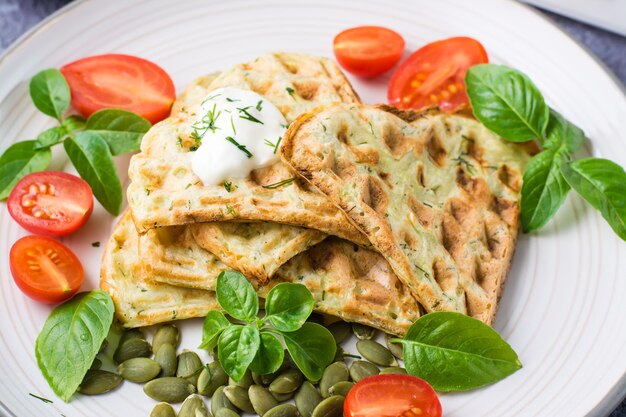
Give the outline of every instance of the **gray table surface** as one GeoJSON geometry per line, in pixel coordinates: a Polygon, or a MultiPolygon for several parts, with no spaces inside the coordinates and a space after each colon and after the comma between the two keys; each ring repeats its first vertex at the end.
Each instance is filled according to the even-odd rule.
{"type": "MultiPolygon", "coordinates": [[[[626,87],[626,37],[611,33],[577,21],[551,13],[543,11],[542,12],[575,39],[587,47],[590,53],[598,57],[616,76],[626,87]]],[[[23,33],[47,16],[72,0],[0,0],[0,53],[5,49],[23,33]]],[[[626,417],[626,399],[617,408],[609,417],[626,417]]]]}

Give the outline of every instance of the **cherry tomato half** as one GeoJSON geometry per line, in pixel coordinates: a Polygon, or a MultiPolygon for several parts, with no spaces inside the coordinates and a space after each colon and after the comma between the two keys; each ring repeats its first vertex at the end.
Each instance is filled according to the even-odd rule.
{"type": "Polygon", "coordinates": [[[435,392],[429,384],[421,379],[413,376],[398,374],[385,374],[364,378],[352,387],[348,393],[344,405],[344,417],[441,417],[442,411],[440,402],[435,392]]]}
{"type": "Polygon", "coordinates": [[[133,56],[117,54],[105,54],[82,59],[63,66],[61,70],[70,87],[72,97],[71,102],[73,107],[85,117],[99,110],[106,108],[117,108],[127,110],[139,114],[153,123],[160,121],[168,116],[175,97],[175,88],[171,78],[162,68],[147,60],[133,56]]]}
{"type": "Polygon", "coordinates": [[[72,233],[78,229],[87,221],[93,210],[93,199],[91,187],[82,179],[76,176],[62,172],[54,171],[43,171],[29,174],[20,180],[9,195],[7,204],[10,215],[25,229],[33,233],[51,236],[62,236],[72,233]]]}
{"type": "Polygon", "coordinates": [[[476,40],[466,37],[456,37],[427,44],[415,52],[395,70],[388,88],[388,100],[390,104],[403,109],[410,108],[418,109],[437,104],[443,111],[454,111],[470,103],[465,90],[465,76],[468,68],[474,65],[488,62],[488,56],[483,46],[476,40]]]}
{"type": "Polygon", "coordinates": [[[370,77],[382,74],[392,68],[400,59],[404,51],[405,42],[401,35],[394,31],[383,27],[371,26],[350,28],[336,35],[333,44],[334,53],[340,65],[347,71],[360,77],[370,77]]]}
{"type": "Polygon", "coordinates": [[[69,248],[53,239],[42,236],[25,236],[14,243],[10,251],[10,270],[17,285],[26,295],[37,301],[48,303],[56,303],[66,300],[75,294],[83,283],[84,277],[83,268],[78,258],[69,248]]]}

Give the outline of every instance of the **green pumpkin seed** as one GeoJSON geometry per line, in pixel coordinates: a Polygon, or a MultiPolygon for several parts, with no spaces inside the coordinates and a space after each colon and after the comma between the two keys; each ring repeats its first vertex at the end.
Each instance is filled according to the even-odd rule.
{"type": "Polygon", "coordinates": [[[356,345],[358,352],[366,359],[375,364],[386,367],[393,366],[397,366],[397,361],[389,349],[386,348],[377,342],[372,340],[359,340],[356,345]]]}
{"type": "Polygon", "coordinates": [[[235,407],[226,396],[224,393],[225,386],[219,386],[215,391],[211,399],[211,409],[212,413],[216,416],[220,413],[217,412],[222,409],[228,409],[233,411],[237,411],[235,407]]]}
{"type": "Polygon", "coordinates": [[[251,372],[252,377],[254,384],[259,385],[266,385],[264,384],[263,384],[263,380],[262,376],[254,372],[251,372]]]}
{"type": "Polygon", "coordinates": [[[178,362],[177,366],[176,375],[178,378],[182,378],[186,380],[195,386],[197,386],[198,377],[201,372],[203,368],[202,362],[197,353],[192,351],[186,350],[178,355],[178,362]]]}
{"type": "Polygon", "coordinates": [[[313,411],[311,417],[343,417],[343,405],[345,398],[339,395],[335,395],[325,399],[321,402],[318,405],[313,411]]]}
{"type": "Polygon", "coordinates": [[[92,370],[97,370],[101,368],[102,366],[102,362],[100,359],[96,358],[95,357],[90,368],[92,370]]]}
{"type": "Polygon", "coordinates": [[[176,417],[176,414],[173,408],[170,404],[163,402],[161,402],[156,404],[152,411],[150,415],[150,417],[176,417]]]}
{"type": "Polygon", "coordinates": [[[330,387],[328,391],[331,396],[336,395],[340,395],[346,397],[348,392],[354,385],[354,383],[349,381],[340,381],[335,384],[331,387],[330,387]]]}
{"type": "Polygon", "coordinates": [[[352,363],[349,369],[351,379],[355,382],[357,382],[366,377],[379,374],[379,368],[372,363],[365,361],[358,360],[352,363]]]}
{"type": "Polygon", "coordinates": [[[352,323],[352,330],[354,334],[358,339],[362,340],[366,340],[372,339],[375,333],[375,329],[372,328],[368,326],[357,323],[352,323]]]}
{"type": "Polygon", "coordinates": [[[109,343],[108,339],[104,339],[102,343],[98,353],[103,353],[107,348],[109,344],[109,343]]]}
{"type": "Polygon", "coordinates": [[[132,382],[141,383],[146,382],[156,377],[160,373],[161,369],[160,365],[152,359],[140,357],[142,358],[132,358],[124,362],[118,366],[118,373],[125,379],[132,382]]]}
{"type": "Polygon", "coordinates": [[[153,399],[164,402],[175,403],[181,402],[191,394],[195,393],[196,390],[194,386],[184,379],[175,377],[162,377],[150,381],[145,384],[143,389],[146,394],[153,399]]]}
{"type": "Polygon", "coordinates": [[[385,334],[385,342],[388,348],[395,357],[401,360],[403,360],[403,349],[402,344],[398,343],[391,342],[391,339],[397,338],[397,337],[389,334],[385,334]]]}
{"type": "Polygon", "coordinates": [[[77,391],[86,395],[99,395],[110,391],[117,387],[122,381],[122,377],[116,373],[100,370],[88,370],[77,391]]]}
{"type": "Polygon", "coordinates": [[[380,374],[407,374],[407,372],[404,368],[397,366],[391,366],[393,367],[389,367],[383,368],[380,372],[380,374]]]}
{"type": "Polygon", "coordinates": [[[296,391],[302,383],[303,379],[304,379],[302,374],[299,370],[293,369],[288,369],[282,373],[270,384],[269,389],[272,393],[283,394],[290,393],[296,391]]]}
{"type": "Polygon", "coordinates": [[[296,406],[302,417],[311,417],[311,415],[316,406],[322,401],[322,396],[318,391],[313,384],[308,381],[304,381],[303,383],[296,393],[294,397],[296,406]]]}
{"type": "Polygon", "coordinates": [[[260,416],[264,416],[265,413],[272,408],[277,406],[279,403],[271,394],[267,389],[260,385],[250,385],[248,392],[249,398],[255,412],[260,416]]]}
{"type": "Polygon", "coordinates": [[[219,387],[227,384],[229,378],[221,366],[219,362],[215,361],[208,364],[208,369],[204,368],[201,372],[198,378],[197,386],[199,394],[210,397],[214,395],[215,392],[219,387]]]}
{"type": "Polygon", "coordinates": [[[270,391],[271,395],[280,403],[285,402],[289,400],[294,397],[294,392],[283,394],[274,393],[270,391]]]}
{"type": "Polygon", "coordinates": [[[264,417],[298,417],[298,410],[294,405],[290,404],[277,405],[279,406],[274,407],[265,413],[264,417]]]}
{"type": "Polygon", "coordinates": [[[215,417],[239,417],[239,415],[237,412],[227,408],[221,408],[215,413],[215,417]]]}
{"type": "Polygon", "coordinates": [[[250,413],[254,413],[254,409],[252,405],[249,397],[248,392],[245,388],[238,386],[234,385],[230,385],[225,387],[223,392],[228,399],[234,406],[243,411],[250,413]]]}
{"type": "Polygon", "coordinates": [[[164,377],[168,377],[175,376],[177,368],[177,357],[175,349],[170,343],[165,343],[160,345],[159,349],[156,351],[154,359],[161,367],[161,372],[160,376],[164,377]]]}
{"type": "Polygon", "coordinates": [[[141,330],[137,328],[133,328],[128,330],[123,333],[122,334],[118,343],[118,347],[120,345],[127,340],[134,338],[145,339],[144,335],[141,330]]]}
{"type": "Polygon", "coordinates": [[[228,384],[230,385],[234,385],[242,387],[246,389],[248,389],[254,382],[251,371],[247,370],[246,372],[239,382],[238,382],[231,378],[229,378],[228,384]]]}
{"type": "Polygon", "coordinates": [[[330,396],[328,390],[332,386],[338,382],[343,381],[349,381],[350,377],[349,370],[344,362],[335,362],[328,366],[325,370],[323,374],[319,384],[322,397],[326,398],[330,396]]]}
{"type": "Polygon", "coordinates": [[[308,322],[316,323],[322,325],[324,325],[324,318],[321,314],[313,312],[314,313],[311,313],[307,319],[308,322]]]}
{"type": "Polygon", "coordinates": [[[338,321],[328,326],[328,330],[330,331],[334,338],[337,344],[339,344],[346,340],[350,334],[351,330],[351,326],[347,323],[343,321],[338,321]]]}
{"type": "Polygon", "coordinates": [[[180,333],[176,325],[172,324],[166,324],[159,327],[156,332],[152,340],[153,351],[157,352],[161,345],[165,343],[169,343],[175,348],[179,347],[180,337],[180,333]]]}
{"type": "Polygon", "coordinates": [[[196,394],[192,394],[186,398],[181,406],[180,411],[179,409],[178,417],[208,417],[209,413],[204,402],[201,397],[196,394]]]}
{"type": "Polygon", "coordinates": [[[139,357],[149,357],[152,353],[151,345],[144,339],[134,337],[124,341],[119,345],[114,354],[113,358],[116,363],[120,364],[124,362],[129,359],[139,357]]]}

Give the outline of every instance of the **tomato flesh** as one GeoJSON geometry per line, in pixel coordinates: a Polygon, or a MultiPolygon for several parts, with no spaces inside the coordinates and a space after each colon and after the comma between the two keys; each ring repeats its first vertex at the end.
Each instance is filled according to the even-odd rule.
{"type": "Polygon", "coordinates": [[[400,59],[404,51],[405,42],[401,35],[394,31],[383,27],[371,26],[363,26],[344,30],[336,36],[333,43],[333,50],[340,65],[347,71],[360,77],[371,77],[379,75],[391,69],[400,59]]]}
{"type": "Polygon", "coordinates": [[[166,72],[159,66],[147,60],[133,56],[118,54],[105,54],[82,59],[63,66],[61,70],[70,87],[72,98],[72,106],[85,117],[99,110],[106,108],[119,108],[136,113],[154,123],[161,121],[169,115],[172,104],[175,99],[175,88],[172,80],[166,72]]]}
{"type": "Polygon", "coordinates": [[[441,417],[442,411],[440,402],[435,392],[429,384],[421,379],[413,376],[397,374],[385,374],[365,378],[357,383],[348,393],[344,405],[344,416],[349,417],[441,417]]]}
{"type": "Polygon", "coordinates": [[[66,300],[75,294],[83,283],[84,277],[84,271],[80,262],[74,253],[64,245],[51,238],[42,236],[26,236],[15,242],[10,251],[10,269],[16,284],[26,295],[35,300],[46,303],[56,303],[66,300]]]}
{"type": "Polygon", "coordinates": [[[465,89],[465,75],[470,66],[488,62],[488,56],[483,46],[476,40],[466,37],[455,37],[428,44],[415,52],[402,63],[393,74],[388,90],[388,100],[390,104],[403,109],[411,108],[416,109],[437,105],[442,110],[451,112],[468,105],[469,101],[465,89]]]}
{"type": "Polygon", "coordinates": [[[10,215],[25,229],[33,233],[51,236],[62,236],[72,233],[81,227],[89,218],[93,209],[93,199],[91,187],[82,179],[76,176],[62,172],[52,171],[44,171],[29,174],[20,180],[9,195],[7,204],[10,215]]]}

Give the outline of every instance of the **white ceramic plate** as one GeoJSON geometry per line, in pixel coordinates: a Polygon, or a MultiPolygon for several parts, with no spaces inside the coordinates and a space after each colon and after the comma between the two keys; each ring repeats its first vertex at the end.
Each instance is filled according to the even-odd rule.
{"type": "MultiPolygon", "coordinates": [[[[587,152],[608,157],[626,167],[624,123],[626,97],[606,72],[575,43],[537,14],[516,3],[498,0],[473,1],[453,0],[440,1],[360,0],[261,1],[147,0],[89,0],[72,3],[24,37],[0,59],[0,151],[19,139],[32,138],[52,123],[36,111],[28,97],[27,82],[37,71],[98,53],[117,52],[140,55],[161,64],[173,78],[179,91],[196,76],[252,59],[267,51],[296,51],[332,57],[332,37],[343,28],[367,24],[384,25],[399,31],[407,41],[408,52],[430,41],[456,35],[469,35],[482,41],[494,62],[506,63],[527,73],[544,93],[549,103],[583,128],[594,145],[587,143],[587,152]]],[[[606,416],[626,391],[626,244],[618,239],[595,211],[572,195],[554,220],[539,234],[521,237],[495,327],[517,351],[525,367],[507,379],[483,390],[442,396],[445,416],[606,416]]],[[[51,308],[29,300],[17,289],[10,276],[8,256],[11,244],[25,233],[0,206],[0,400],[7,414],[18,416],[148,416],[154,402],[143,395],[141,386],[128,383],[113,393],[97,397],[76,396],[68,405],[56,398],[37,369],[33,344],[51,308]],[[31,393],[53,399],[53,404],[43,403],[27,394],[31,393]]],[[[84,289],[96,288],[102,247],[94,248],[91,242],[106,242],[115,220],[98,206],[85,228],[64,240],[82,260],[87,273],[84,289]]],[[[384,101],[387,77],[366,83],[353,79],[357,91],[369,103],[384,101]]],[[[199,320],[184,322],[184,346],[195,347],[200,343],[199,320]]],[[[127,159],[118,161],[123,173],[127,159]]]]}

